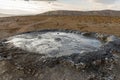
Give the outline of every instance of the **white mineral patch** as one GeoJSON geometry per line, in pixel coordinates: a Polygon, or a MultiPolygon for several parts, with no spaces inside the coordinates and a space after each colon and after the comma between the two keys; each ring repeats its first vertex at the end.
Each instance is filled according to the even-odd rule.
{"type": "Polygon", "coordinates": [[[42,33],[36,32],[38,33],[31,33],[23,34],[15,36],[9,38],[7,43],[11,43],[16,47],[20,48],[24,50],[26,50],[30,52],[33,52],[41,54],[46,54],[47,56],[60,57],[58,56],[68,55],[76,53],[81,53],[91,51],[98,49],[101,45],[101,42],[99,40],[85,37],[79,34],[70,33],[60,32],[50,32],[42,33]]]}

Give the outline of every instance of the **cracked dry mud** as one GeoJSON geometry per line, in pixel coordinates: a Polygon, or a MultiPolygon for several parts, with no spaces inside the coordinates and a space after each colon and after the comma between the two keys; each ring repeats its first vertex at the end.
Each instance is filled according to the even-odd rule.
{"type": "Polygon", "coordinates": [[[120,78],[120,73],[119,69],[120,65],[119,61],[120,47],[120,40],[119,38],[112,35],[101,34],[97,33],[82,32],[70,30],[40,30],[42,31],[29,32],[20,34],[4,39],[3,38],[0,42],[0,80],[119,80],[120,78]]]}

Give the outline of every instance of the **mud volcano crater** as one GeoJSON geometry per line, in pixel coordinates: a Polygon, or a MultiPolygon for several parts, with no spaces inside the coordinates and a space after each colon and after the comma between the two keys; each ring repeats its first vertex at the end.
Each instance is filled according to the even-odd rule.
{"type": "MultiPolygon", "coordinates": [[[[31,69],[33,70],[35,75],[37,72],[39,76],[32,76],[33,74],[32,75],[33,72],[30,72],[30,74],[26,74],[29,72],[24,73],[28,76],[24,79],[26,80],[29,79],[28,75],[30,76],[31,75],[32,77],[30,80],[36,79],[34,80],[47,80],[47,78],[50,80],[67,80],[65,79],[74,80],[78,80],[77,77],[81,80],[88,80],[87,75],[91,75],[91,71],[95,76],[93,77],[97,79],[97,80],[101,80],[103,78],[108,78],[113,74],[108,70],[104,70],[106,67],[105,63],[110,65],[106,68],[110,68],[116,58],[113,53],[119,53],[120,51],[120,40],[118,37],[111,35],[102,34],[89,32],[82,32],[71,30],[39,30],[41,31],[36,31],[23,33],[4,39],[0,41],[1,60],[12,60],[12,63],[16,63],[20,65],[21,65],[21,67],[25,68],[25,71],[31,69]],[[77,72],[74,70],[86,70],[83,72],[77,72]],[[40,70],[44,70],[42,74],[41,72],[40,74],[40,70]],[[45,78],[46,74],[51,76],[46,77],[45,78]],[[55,75],[56,73],[56,78],[52,75],[55,75]],[[40,77],[41,74],[44,75],[40,77]],[[104,74],[104,76],[102,75],[100,74],[104,74]],[[71,75],[74,74],[75,76],[71,75]],[[84,77],[83,75],[84,72],[84,77]]],[[[12,77],[17,77],[13,75],[12,75],[12,77]]],[[[12,80],[14,79],[10,79],[8,80],[12,80]]],[[[22,75],[17,75],[20,76],[22,75]]]]}
{"type": "Polygon", "coordinates": [[[103,45],[102,41],[101,41],[94,36],[89,36],[89,37],[84,35],[80,33],[71,32],[66,30],[67,31],[63,31],[55,30],[57,31],[51,30],[47,30],[49,31],[42,31],[26,33],[18,35],[11,37],[8,39],[8,43],[12,43],[13,45],[14,46],[21,49],[31,52],[33,52],[39,54],[45,54],[47,56],[54,57],[58,57],[67,55],[76,54],[81,54],[85,52],[91,52],[97,50],[103,45]]]}
{"type": "Polygon", "coordinates": [[[82,32],[74,30],[57,30],[53,29],[55,30],[44,30],[28,32],[19,34],[8,38],[4,40],[3,40],[2,44],[7,45],[7,47],[15,49],[21,49],[19,50],[24,51],[34,54],[32,53],[37,54],[43,56],[45,57],[43,58],[54,58],[67,57],[74,56],[76,60],[78,56],[80,60],[75,62],[83,62],[87,63],[92,61],[101,59],[110,58],[112,57],[112,53],[110,52],[115,51],[120,52],[119,48],[120,40],[119,38],[112,35],[101,34],[92,32],[91,33],[87,32],[82,32]]]}

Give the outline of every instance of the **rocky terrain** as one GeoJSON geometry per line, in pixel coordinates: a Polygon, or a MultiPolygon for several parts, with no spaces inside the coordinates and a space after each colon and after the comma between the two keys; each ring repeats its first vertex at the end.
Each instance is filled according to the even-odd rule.
{"type": "Polygon", "coordinates": [[[120,67],[120,38],[119,40],[120,34],[120,17],[118,16],[113,16],[87,15],[60,15],[56,14],[52,15],[47,13],[47,15],[43,14],[44,15],[28,16],[24,16],[8,17],[0,18],[0,80],[119,80],[120,78],[120,67]],[[69,33],[73,33],[77,34],[80,30],[80,33],[84,36],[89,37],[93,36],[97,39],[103,42],[103,46],[99,49],[95,51],[91,52],[84,52],[84,54],[74,54],[65,56],[57,57],[45,57],[45,55],[41,54],[37,54],[34,52],[30,52],[14,46],[13,43],[8,43],[9,39],[8,38],[12,36],[28,33],[32,33],[28,31],[37,32],[38,31],[45,30],[45,29],[54,30],[65,30],[65,32],[69,33]]]}

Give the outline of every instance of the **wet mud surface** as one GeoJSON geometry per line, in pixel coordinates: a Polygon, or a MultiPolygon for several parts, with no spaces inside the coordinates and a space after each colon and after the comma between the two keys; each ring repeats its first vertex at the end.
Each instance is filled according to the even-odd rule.
{"type": "MultiPolygon", "coordinates": [[[[118,80],[120,79],[119,75],[119,71],[120,63],[119,65],[120,44],[120,40],[117,36],[103,34],[86,32],[82,32],[70,30],[42,30],[40,31],[23,33],[4,39],[3,38],[0,42],[0,80],[118,80]],[[85,48],[87,48],[83,45],[87,44],[88,47],[88,44],[95,40],[95,43],[100,43],[96,45],[100,45],[102,46],[97,47],[92,44],[89,45],[93,45],[89,47],[96,47],[96,49],[92,49],[91,51],[86,51],[86,50],[81,53],[76,52],[76,50],[71,52],[70,54],[71,50],[70,49],[74,47],[69,46],[71,47],[69,49],[68,45],[68,44],[62,44],[61,49],[62,49],[67,52],[58,56],[57,57],[56,54],[51,54],[56,56],[47,56],[45,56],[49,54],[49,50],[46,54],[44,51],[44,48],[42,54],[39,52],[30,51],[25,49],[26,47],[21,48],[21,46],[17,46],[15,45],[16,39],[21,42],[21,39],[26,38],[30,39],[33,38],[32,34],[33,36],[38,38],[38,34],[41,35],[45,35],[42,38],[49,38],[46,40],[49,40],[53,39],[59,43],[59,41],[63,40],[63,43],[66,39],[67,41],[66,36],[63,37],[56,35],[56,32],[62,34],[64,33],[67,37],[69,36],[68,42],[74,37],[74,40],[80,40],[78,41],[78,46],[82,45],[84,49],[85,48]],[[80,44],[79,41],[86,41],[86,37],[89,42],[84,44],[80,44]],[[76,39],[77,38],[81,38],[82,35],[82,40],[76,39]],[[46,36],[46,33],[50,35],[52,36],[46,36]],[[70,35],[66,35],[68,34],[70,34],[70,35]],[[50,32],[52,33],[47,33],[50,32]],[[68,55],[63,55],[66,54],[68,55]]],[[[27,41],[22,40],[23,42],[19,44],[26,44],[27,41]]],[[[70,43],[69,44],[73,45],[72,44],[76,45],[77,44],[73,41],[74,42],[70,43]]],[[[51,49],[50,53],[54,53],[54,49],[51,49]]],[[[54,45],[55,49],[59,46],[54,45]]],[[[52,45],[50,43],[49,41],[49,45],[52,45]]],[[[32,49],[34,47],[31,47],[31,51],[32,49]]],[[[40,40],[42,40],[41,37],[40,38],[40,40]]],[[[47,41],[43,43],[45,43],[45,45],[47,41]]],[[[40,42],[39,39],[38,42],[40,42]]],[[[47,39],[42,39],[45,40],[47,39]]],[[[34,39],[33,42],[35,41],[34,39]]],[[[38,48],[39,49],[39,45],[38,48]]]]}
{"type": "Polygon", "coordinates": [[[9,38],[7,42],[5,43],[12,44],[13,44],[13,46],[17,47],[24,50],[28,50],[27,51],[41,54],[45,54],[46,56],[53,57],[58,57],[72,54],[77,53],[75,54],[79,53],[78,54],[86,52],[91,52],[96,50],[99,49],[103,42],[97,39],[95,36],[87,37],[83,35],[80,32],[76,31],[73,32],[69,30],[63,31],[65,30],[44,30],[42,31],[32,32],[28,33],[20,34],[9,38]]]}

